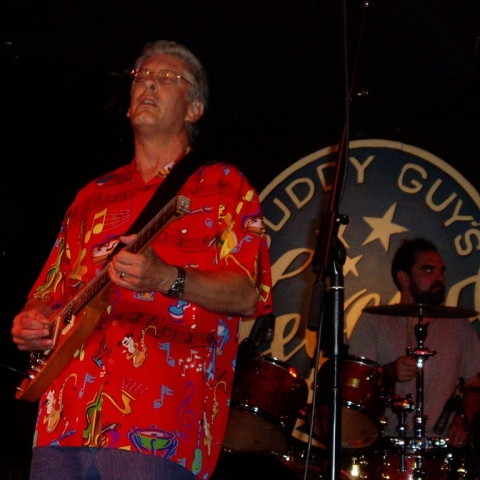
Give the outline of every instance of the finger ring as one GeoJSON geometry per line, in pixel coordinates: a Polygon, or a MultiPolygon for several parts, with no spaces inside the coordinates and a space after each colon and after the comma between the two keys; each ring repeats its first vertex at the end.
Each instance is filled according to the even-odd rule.
{"type": "Polygon", "coordinates": [[[121,272],[120,277],[122,279],[124,279],[125,273],[123,272],[121,272]]]}

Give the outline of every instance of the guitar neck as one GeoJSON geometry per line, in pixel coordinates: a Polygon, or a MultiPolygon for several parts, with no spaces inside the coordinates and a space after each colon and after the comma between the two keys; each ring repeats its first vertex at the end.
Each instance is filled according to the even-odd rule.
{"type": "MultiPolygon", "coordinates": [[[[149,221],[141,230],[130,244],[123,246],[123,249],[132,253],[141,253],[150,245],[163,228],[164,228],[172,221],[187,213],[191,202],[187,197],[179,196],[174,198],[149,221]]],[[[77,315],[110,281],[108,273],[108,266],[111,260],[107,260],[102,269],[96,276],[77,293],[73,299],[68,302],[49,324],[50,329],[54,327],[54,323],[57,317],[67,318],[72,315],[77,315]]]]}
{"type": "MultiPolygon", "coordinates": [[[[143,227],[131,243],[123,247],[124,250],[133,253],[141,253],[150,245],[160,232],[164,228],[171,222],[181,216],[188,212],[188,208],[190,205],[190,200],[182,196],[174,198],[143,227]]],[[[92,298],[105,287],[110,280],[108,273],[108,265],[111,260],[108,260],[94,279],[90,282],[64,307],[63,311],[66,315],[68,313],[76,314],[85,307],[92,298]]]]}

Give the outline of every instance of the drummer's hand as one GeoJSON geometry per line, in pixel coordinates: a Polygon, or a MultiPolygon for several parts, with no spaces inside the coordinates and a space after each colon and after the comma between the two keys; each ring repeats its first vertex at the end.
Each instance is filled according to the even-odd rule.
{"type": "Polygon", "coordinates": [[[466,446],[467,442],[467,436],[462,422],[461,417],[457,416],[450,425],[448,429],[448,433],[447,435],[448,437],[447,444],[453,447],[460,448],[466,446]]]}
{"type": "Polygon", "coordinates": [[[407,355],[398,358],[395,363],[396,369],[396,380],[399,382],[407,382],[415,378],[417,374],[417,369],[416,360],[412,355],[407,355]]]}

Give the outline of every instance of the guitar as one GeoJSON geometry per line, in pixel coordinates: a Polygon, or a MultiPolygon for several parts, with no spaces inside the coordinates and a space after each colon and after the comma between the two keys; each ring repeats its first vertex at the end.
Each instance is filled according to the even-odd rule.
{"type": "MultiPolygon", "coordinates": [[[[49,321],[48,326],[53,343],[53,347],[48,350],[31,352],[28,373],[28,377],[23,380],[15,395],[17,400],[36,401],[61,372],[73,355],[83,344],[95,327],[102,313],[108,305],[111,288],[111,283],[108,273],[108,265],[111,260],[107,260],[101,271],[76,294],[59,312],[55,312],[49,321]]],[[[174,198],[162,209],[155,216],[137,235],[133,242],[122,248],[133,253],[142,253],[168,224],[188,213],[191,202],[187,197],[179,196],[174,198]]]]}

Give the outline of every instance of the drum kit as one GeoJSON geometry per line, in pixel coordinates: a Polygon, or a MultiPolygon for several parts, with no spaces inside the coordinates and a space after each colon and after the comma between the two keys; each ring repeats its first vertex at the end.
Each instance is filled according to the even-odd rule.
{"type": "MultiPolygon", "coordinates": [[[[363,357],[345,356],[341,361],[340,380],[342,393],[341,432],[342,463],[339,480],[367,479],[418,480],[457,480],[465,478],[478,478],[469,476],[464,462],[455,459],[443,438],[426,438],[425,433],[423,370],[425,361],[435,353],[424,346],[429,326],[423,323],[423,318],[466,318],[475,316],[478,312],[460,308],[417,304],[413,305],[389,305],[364,308],[365,312],[380,315],[414,317],[418,319],[415,329],[417,347],[406,352],[415,357],[417,366],[416,387],[416,406],[413,401],[413,394],[402,397],[395,395],[394,381],[380,365],[363,357]],[[381,437],[386,423],[384,416],[387,406],[398,416],[397,438],[381,437]],[[406,437],[406,417],[409,412],[415,412],[413,437],[406,437]]],[[[327,465],[328,388],[324,387],[331,384],[332,369],[329,360],[323,363],[318,373],[318,386],[315,413],[307,403],[308,389],[305,379],[291,366],[279,360],[258,354],[246,356],[239,354],[230,405],[229,418],[221,456],[211,480],[268,480],[329,479],[327,465]],[[307,434],[307,440],[301,440],[294,433],[302,423],[313,433],[312,438],[307,434]],[[306,448],[308,440],[312,448],[306,448]]]]}

